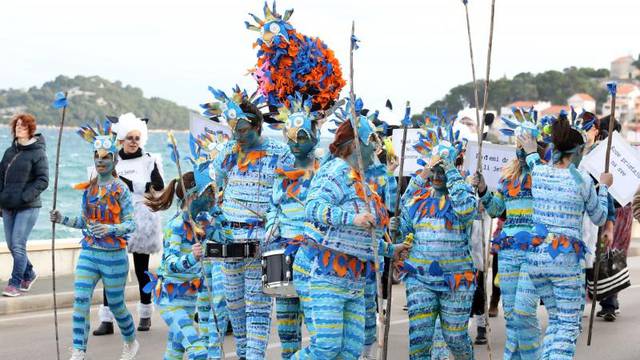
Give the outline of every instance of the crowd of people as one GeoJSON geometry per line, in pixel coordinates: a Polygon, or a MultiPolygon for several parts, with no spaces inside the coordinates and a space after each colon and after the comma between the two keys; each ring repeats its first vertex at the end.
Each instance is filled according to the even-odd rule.
{"type": "MultiPolygon", "coordinates": [[[[539,119],[534,109],[514,109],[515,118],[503,119],[505,133],[516,138],[514,159],[505,165],[496,190],[492,192],[481,173],[469,174],[462,167],[468,141],[453,129],[455,118],[429,115],[417,123],[423,133],[414,148],[420,153],[421,170],[412,175],[406,188],[394,172],[401,158],[392,150],[384,124],[353,95],[344,102],[337,98],[344,83],[331,51],[318,40],[299,34],[275,8],[265,7],[265,20],[257,19],[261,33],[258,66],[254,71],[260,96],[251,96],[237,87],[229,93],[210,87],[215,100],[202,106],[212,121],[227,123],[232,135],[228,140],[212,131],[191,135],[189,162],[179,156],[172,135],[169,142],[170,158],[181,171],[179,177],[165,181],[161,161],[143,150],[147,139],[147,122],[130,113],[79,128],[78,134],[89,143],[95,166],[89,181],[74,186],[83,193],[78,215],[51,210],[50,221],[82,230],[82,249],[76,266],[74,289],[72,360],[86,359],[91,298],[98,281],[104,284],[104,303],[100,310],[100,325],[93,335],[113,334],[116,321],[124,343],[121,359],[134,359],[140,350],[135,331],[149,331],[154,304],[169,329],[164,359],[219,359],[224,355],[223,340],[230,322],[239,359],[265,359],[274,308],[282,359],[376,359],[378,306],[387,302],[386,287],[379,286],[379,274],[399,269],[405,286],[409,321],[409,359],[474,359],[473,342],[469,334],[469,318],[477,318],[477,344],[486,343],[486,316],[496,316],[498,300],[492,296],[489,314],[485,315],[485,276],[488,266],[483,250],[491,218],[503,219],[490,244],[495,266],[491,284],[499,286],[506,326],[504,359],[573,359],[586,300],[586,269],[600,237],[606,246],[628,248],[632,214],[640,214],[640,196],[631,204],[621,208],[608,193],[614,176],[604,172],[597,180],[578,168],[581,158],[609,134],[593,113],[563,113],[539,119]],[[140,290],[137,330],[123,297],[129,269],[129,252],[132,256],[140,290]],[[334,121],[334,138],[324,155],[319,151],[320,129],[334,121]],[[162,262],[155,273],[149,269],[149,254],[162,251],[162,262]],[[542,335],[537,312],[542,303],[548,313],[547,330],[542,335]],[[262,132],[264,125],[282,130],[283,139],[267,138],[262,132]],[[174,208],[175,215],[163,226],[157,212],[174,208]],[[302,326],[310,335],[309,345],[302,347],[302,326]],[[297,54],[307,45],[311,59],[297,54]]],[[[37,276],[26,257],[25,244],[41,205],[38,196],[49,184],[43,138],[35,134],[35,118],[22,113],[11,122],[15,140],[0,163],[0,195],[6,238],[16,261],[5,296],[27,291],[37,276]]],[[[618,313],[615,293],[602,300],[601,316],[612,322],[618,313]]]]}

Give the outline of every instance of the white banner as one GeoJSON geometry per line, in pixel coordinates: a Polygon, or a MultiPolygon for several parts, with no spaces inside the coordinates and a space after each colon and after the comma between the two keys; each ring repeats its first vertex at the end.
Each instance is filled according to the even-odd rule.
{"type": "MultiPolygon", "coordinates": [[[[484,142],[483,147],[482,173],[489,189],[493,191],[496,190],[503,168],[509,161],[516,158],[515,146],[511,145],[501,145],[484,142]]],[[[463,168],[471,174],[476,172],[478,153],[478,142],[468,142],[463,168]]]]}
{"type": "Polygon", "coordinates": [[[232,134],[231,129],[224,123],[218,123],[211,120],[205,117],[194,112],[189,112],[189,127],[191,135],[195,137],[201,134],[205,133],[205,128],[215,132],[220,131],[227,135],[231,138],[232,134]]]}
{"type": "MultiPolygon", "coordinates": [[[[407,134],[407,140],[405,154],[404,169],[403,167],[404,176],[408,176],[413,173],[422,168],[421,166],[417,164],[417,159],[422,156],[412,147],[419,141],[419,129],[408,129],[407,134]]],[[[400,129],[394,129],[392,133],[392,142],[394,150],[399,159],[401,155],[403,131],[401,127],[400,129]]],[[[395,175],[399,177],[399,166],[395,171],[395,175]]]]}
{"type": "MultiPolygon", "coordinates": [[[[613,198],[619,203],[624,206],[631,202],[636,191],[640,183],[640,153],[629,144],[623,138],[618,132],[613,132],[612,143],[610,158],[610,167],[609,171],[613,174],[614,180],[613,184],[609,191],[613,198]]],[[[580,164],[580,168],[586,170],[597,179],[604,170],[606,154],[607,141],[602,141],[597,147],[584,157],[580,164]]]]}

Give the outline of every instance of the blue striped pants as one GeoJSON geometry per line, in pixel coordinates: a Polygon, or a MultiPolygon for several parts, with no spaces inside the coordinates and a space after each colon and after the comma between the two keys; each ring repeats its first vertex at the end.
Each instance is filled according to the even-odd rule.
{"type": "Polygon", "coordinates": [[[204,340],[208,345],[208,353],[209,359],[220,359],[222,354],[221,347],[225,335],[227,330],[228,317],[226,300],[224,292],[224,276],[222,268],[222,261],[206,259],[203,261],[206,277],[206,286],[211,288],[211,292],[212,300],[209,296],[209,291],[206,287],[200,291],[197,304],[199,319],[200,332],[204,340]],[[216,325],[212,311],[212,304],[218,321],[216,325]],[[218,330],[220,331],[220,335],[222,339],[218,338],[218,330]]]}
{"type": "Polygon", "coordinates": [[[528,273],[522,271],[527,252],[516,249],[502,249],[499,255],[498,270],[504,315],[506,324],[506,339],[503,358],[509,360],[539,359],[540,353],[540,339],[541,331],[537,317],[537,309],[539,298],[528,273]],[[524,301],[516,308],[516,297],[525,297],[531,301],[524,301]]]}
{"type": "Polygon", "coordinates": [[[260,360],[265,359],[271,320],[272,299],[263,293],[261,277],[262,273],[261,260],[253,258],[238,260],[227,260],[223,263],[224,285],[228,311],[233,328],[236,342],[236,352],[239,357],[244,357],[248,360],[260,360]]]}
{"type": "Polygon", "coordinates": [[[468,333],[468,325],[475,286],[466,287],[462,285],[454,291],[448,290],[435,290],[419,280],[414,276],[410,275],[405,278],[409,318],[409,359],[430,359],[436,326],[436,318],[440,316],[442,327],[442,334],[447,345],[456,360],[464,360],[473,359],[473,349],[470,337],[468,333]]]}
{"type": "Polygon", "coordinates": [[[321,274],[316,271],[314,264],[309,283],[309,294],[312,305],[311,312],[316,336],[308,348],[303,349],[293,356],[297,359],[358,359],[362,352],[364,343],[365,313],[364,293],[365,281],[363,277],[356,280],[338,277],[328,274],[321,274]]]}
{"type": "Polygon", "coordinates": [[[128,257],[126,249],[112,250],[104,250],[93,248],[82,248],[75,271],[74,289],[73,324],[73,345],[74,349],[86,350],[90,324],[90,309],[92,296],[97,283],[101,278],[110,308],[120,329],[122,337],[125,342],[131,342],[135,340],[135,332],[133,319],[124,302],[124,293],[128,272],[128,257]]]}
{"type": "MultiPolygon", "coordinates": [[[[169,328],[167,344],[163,360],[182,360],[185,352],[189,360],[207,360],[207,344],[205,340],[201,335],[194,325],[194,319],[198,297],[197,293],[178,295],[170,299],[163,285],[163,289],[160,295],[160,299],[156,299],[159,309],[159,313],[169,328]]],[[[206,291],[202,286],[199,292],[206,291]]]]}
{"type": "Polygon", "coordinates": [[[544,337],[542,359],[557,360],[569,360],[574,358],[577,339],[580,333],[582,310],[584,306],[584,284],[583,269],[575,253],[563,254],[558,254],[555,259],[542,249],[536,249],[527,253],[527,260],[523,265],[522,273],[528,274],[535,289],[535,295],[522,291],[519,286],[516,297],[515,314],[519,322],[531,321],[529,317],[522,316],[520,309],[529,309],[538,301],[538,297],[542,298],[549,317],[547,329],[544,337]]]}
{"type": "MultiPolygon", "coordinates": [[[[295,355],[296,358],[308,358],[310,353],[310,349],[315,342],[315,330],[312,315],[312,305],[309,288],[310,280],[310,274],[313,260],[306,247],[301,247],[298,251],[294,260],[293,269],[294,284],[303,314],[305,324],[307,328],[310,338],[310,346],[301,350],[299,344],[297,353],[288,355],[290,359],[295,355]]],[[[287,358],[285,356],[283,349],[283,358],[287,358]]]]}

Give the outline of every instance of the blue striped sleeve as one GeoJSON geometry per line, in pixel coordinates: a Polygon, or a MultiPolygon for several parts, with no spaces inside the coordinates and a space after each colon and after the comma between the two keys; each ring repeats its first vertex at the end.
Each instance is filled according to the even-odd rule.
{"type": "Polygon", "coordinates": [[[465,182],[460,173],[456,168],[451,168],[446,171],[447,186],[452,203],[453,209],[458,218],[463,224],[473,220],[475,218],[477,211],[477,201],[470,185],[465,182]]]}
{"type": "Polygon", "coordinates": [[[347,183],[347,177],[345,171],[340,171],[334,174],[324,172],[316,174],[312,181],[307,196],[307,200],[305,208],[305,213],[308,220],[332,226],[347,225],[352,225],[356,214],[344,212],[339,206],[342,202],[345,196],[347,183]]]}

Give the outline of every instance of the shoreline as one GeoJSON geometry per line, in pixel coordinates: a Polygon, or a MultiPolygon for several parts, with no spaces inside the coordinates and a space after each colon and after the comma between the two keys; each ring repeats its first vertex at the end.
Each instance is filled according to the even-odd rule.
{"type": "MultiPolygon", "coordinates": [[[[149,134],[150,133],[158,133],[163,132],[172,131],[176,133],[188,133],[191,131],[188,129],[181,130],[171,129],[157,129],[153,128],[155,129],[148,129],[149,134]]],[[[37,128],[48,129],[52,129],[56,130],[59,129],[59,126],[52,125],[46,124],[39,124],[38,123],[37,128]]],[[[63,129],[66,130],[75,130],[78,128],[75,126],[64,126],[63,129]]],[[[9,128],[9,124],[0,124],[0,128],[9,128]]]]}

